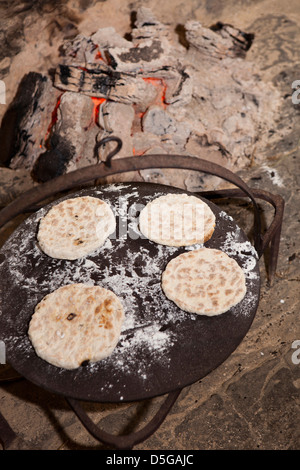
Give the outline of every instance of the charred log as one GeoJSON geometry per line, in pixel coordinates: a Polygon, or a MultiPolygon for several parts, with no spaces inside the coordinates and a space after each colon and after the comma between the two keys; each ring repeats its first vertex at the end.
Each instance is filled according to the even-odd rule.
{"type": "Polygon", "coordinates": [[[199,22],[191,21],[186,24],[186,37],[191,47],[193,47],[203,55],[213,59],[221,60],[229,57],[234,58],[238,57],[245,58],[247,52],[251,46],[254,38],[253,33],[246,33],[228,24],[224,24],[220,22],[217,23],[210,28],[204,28],[199,22]]]}
{"type": "Polygon", "coordinates": [[[246,53],[250,48],[253,42],[254,38],[254,33],[247,33],[240,30],[228,24],[223,24],[222,22],[218,22],[210,27],[211,30],[216,32],[222,36],[231,38],[232,42],[232,46],[231,50],[234,51],[237,57],[245,57],[246,53]]]}
{"type": "Polygon", "coordinates": [[[46,77],[38,73],[32,72],[24,76],[19,86],[15,97],[5,114],[1,125],[0,132],[1,150],[0,161],[2,164],[9,165],[12,159],[17,153],[24,154],[29,141],[32,137],[30,129],[25,127],[30,117],[37,109],[40,105],[40,100],[45,88],[46,77]]]}
{"type": "Polygon", "coordinates": [[[74,154],[75,150],[71,143],[65,140],[62,140],[59,136],[54,134],[50,140],[50,149],[45,152],[41,154],[35,163],[33,168],[31,174],[34,180],[40,183],[43,183],[52,179],[65,173],[66,169],[74,154]]]}
{"type": "Polygon", "coordinates": [[[90,69],[73,66],[59,65],[56,71],[54,85],[61,90],[82,93],[94,97],[107,99],[126,104],[149,102],[155,99],[156,92],[155,89],[144,82],[143,79],[135,75],[127,73],[121,73],[114,70],[107,66],[102,66],[90,69]]]}

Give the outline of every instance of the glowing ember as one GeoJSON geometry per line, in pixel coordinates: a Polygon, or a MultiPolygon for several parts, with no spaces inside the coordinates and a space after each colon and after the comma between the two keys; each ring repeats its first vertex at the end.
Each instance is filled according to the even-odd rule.
{"type": "MultiPolygon", "coordinates": [[[[44,138],[44,143],[45,147],[48,147],[48,141],[50,134],[51,131],[53,127],[57,121],[58,113],[58,109],[60,105],[61,101],[61,96],[62,98],[63,92],[58,98],[54,110],[52,111],[51,120],[47,130],[46,134],[44,138]]],[[[42,145],[40,145],[40,148],[42,148],[42,145]]]]}
{"type": "Polygon", "coordinates": [[[92,100],[94,104],[93,115],[93,120],[97,125],[99,121],[99,112],[101,104],[107,100],[105,98],[101,98],[91,97],[92,100]]]}
{"type": "Polygon", "coordinates": [[[95,60],[100,60],[105,62],[104,58],[102,56],[100,51],[98,50],[96,54],[95,55],[95,60]]]}
{"type": "Polygon", "coordinates": [[[167,86],[164,80],[164,79],[156,77],[142,77],[144,81],[150,83],[158,89],[158,94],[156,102],[154,104],[162,105],[165,108],[167,104],[165,100],[166,98],[166,92],[167,86]]]}

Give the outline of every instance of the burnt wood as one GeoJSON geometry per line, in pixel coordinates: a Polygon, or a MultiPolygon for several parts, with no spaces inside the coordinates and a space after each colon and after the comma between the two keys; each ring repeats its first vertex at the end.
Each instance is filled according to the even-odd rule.
{"type": "Polygon", "coordinates": [[[143,101],[143,92],[147,86],[141,77],[132,74],[120,72],[114,70],[108,66],[99,66],[96,68],[86,68],[68,65],[59,65],[55,73],[54,86],[60,90],[76,92],[86,94],[93,97],[109,99],[113,101],[117,101],[121,103],[130,104],[143,101]]]}

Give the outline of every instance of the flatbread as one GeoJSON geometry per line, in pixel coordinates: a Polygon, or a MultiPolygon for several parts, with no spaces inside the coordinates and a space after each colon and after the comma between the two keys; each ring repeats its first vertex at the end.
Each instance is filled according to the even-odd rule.
{"type": "Polygon", "coordinates": [[[167,298],[171,300],[181,309],[187,312],[203,315],[212,316],[221,314],[227,311],[242,300],[246,293],[246,289],[245,276],[243,271],[236,261],[220,250],[207,248],[202,248],[186,252],[172,259],[167,265],[162,275],[162,288],[167,298]]]}
{"type": "Polygon", "coordinates": [[[215,215],[206,203],[194,196],[190,196],[186,194],[170,194],[159,197],[150,202],[142,209],[139,219],[139,225],[142,235],[150,240],[159,244],[171,246],[187,246],[199,243],[201,244],[210,239],[214,231],[215,225],[215,215]]]}
{"type": "Polygon", "coordinates": [[[73,260],[86,256],[103,245],[107,237],[115,231],[116,223],[115,217],[113,211],[107,203],[98,198],[87,196],[83,196],[64,200],[51,208],[47,214],[40,221],[37,237],[40,247],[44,253],[53,258],[73,260]]]}
{"type": "Polygon", "coordinates": [[[66,369],[78,368],[84,361],[97,362],[111,355],[118,342],[122,325],[124,320],[124,311],[121,302],[113,292],[99,286],[90,286],[80,283],[76,284],[70,284],[59,288],[46,296],[36,307],[29,325],[28,334],[37,355],[49,363],[58,367],[66,369]]]}

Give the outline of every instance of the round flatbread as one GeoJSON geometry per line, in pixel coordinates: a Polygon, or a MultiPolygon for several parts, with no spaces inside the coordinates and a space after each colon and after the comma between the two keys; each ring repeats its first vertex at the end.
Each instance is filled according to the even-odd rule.
{"type": "Polygon", "coordinates": [[[215,215],[206,203],[194,196],[190,196],[186,194],[170,194],[159,197],[148,203],[140,213],[139,222],[140,231],[146,238],[159,244],[171,246],[187,246],[199,243],[201,244],[208,240],[213,235],[215,224],[215,215]]]}
{"type": "Polygon", "coordinates": [[[51,208],[47,214],[40,221],[37,237],[40,247],[44,253],[53,258],[73,260],[86,256],[103,245],[108,236],[115,231],[116,223],[115,217],[113,211],[107,203],[98,198],[87,196],[83,196],[64,200],[51,208]]]}
{"type": "Polygon", "coordinates": [[[162,275],[162,288],[167,298],[171,300],[181,309],[187,312],[203,315],[212,316],[221,314],[227,311],[242,300],[246,293],[246,289],[245,276],[243,271],[236,261],[220,250],[205,248],[199,248],[182,254],[171,260],[167,265],[162,275]]]}
{"type": "Polygon", "coordinates": [[[111,355],[118,342],[122,325],[124,320],[124,311],[121,302],[113,292],[99,286],[90,286],[78,283],[64,286],[47,295],[36,307],[29,325],[28,334],[37,355],[52,365],[66,369],[78,368],[84,361],[97,362],[111,355]]]}

